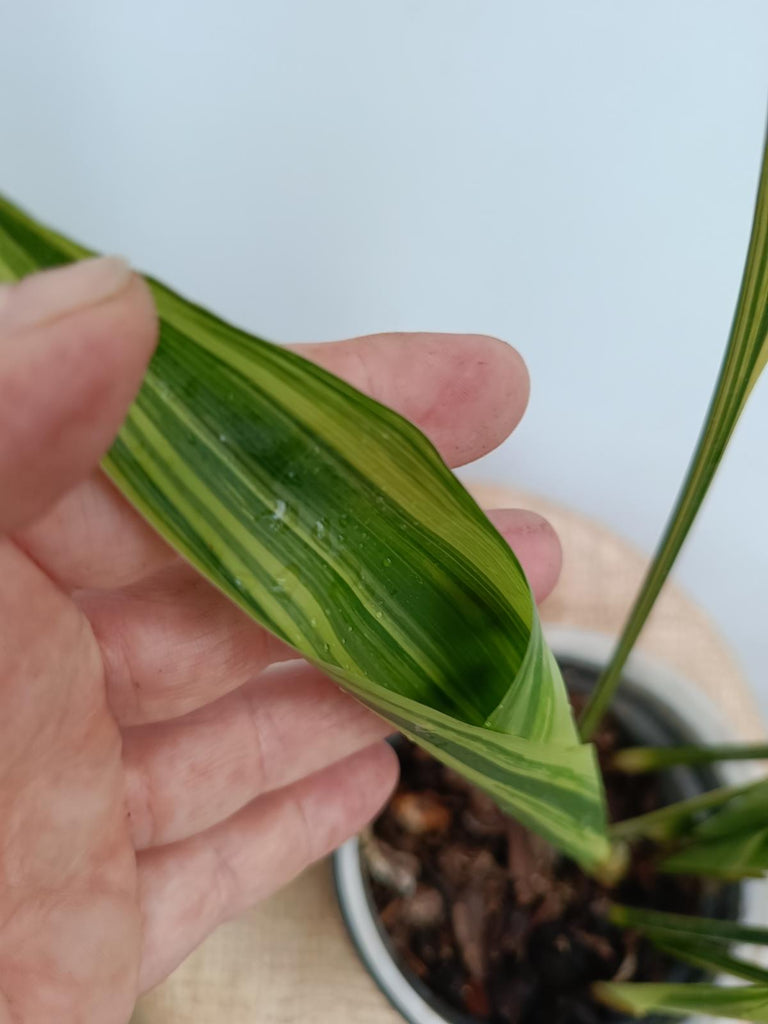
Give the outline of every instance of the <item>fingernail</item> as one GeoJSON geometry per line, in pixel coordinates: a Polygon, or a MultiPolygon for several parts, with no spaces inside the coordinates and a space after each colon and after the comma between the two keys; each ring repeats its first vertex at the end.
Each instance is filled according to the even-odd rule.
{"type": "Polygon", "coordinates": [[[39,326],[71,314],[77,311],[103,302],[122,291],[130,282],[132,275],[131,267],[122,258],[110,256],[86,260],[34,274],[16,284],[0,286],[0,329],[3,333],[39,326]]]}

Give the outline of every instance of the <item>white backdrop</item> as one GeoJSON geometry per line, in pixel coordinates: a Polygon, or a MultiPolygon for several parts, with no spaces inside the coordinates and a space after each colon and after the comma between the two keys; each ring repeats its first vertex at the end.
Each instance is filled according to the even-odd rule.
{"type": "MultiPolygon", "coordinates": [[[[0,190],[101,249],[119,252],[235,320],[276,340],[332,338],[384,329],[470,330],[495,334],[519,346],[533,373],[530,414],[514,437],[474,473],[534,489],[596,516],[647,549],[654,543],[688,459],[725,342],[745,252],[768,96],[768,4],[763,0],[591,0],[527,3],[497,0],[0,0],[0,190]]],[[[750,404],[710,501],[680,564],[678,577],[719,622],[768,708],[768,533],[765,526],[768,497],[768,382],[763,381],[750,404]]]]}

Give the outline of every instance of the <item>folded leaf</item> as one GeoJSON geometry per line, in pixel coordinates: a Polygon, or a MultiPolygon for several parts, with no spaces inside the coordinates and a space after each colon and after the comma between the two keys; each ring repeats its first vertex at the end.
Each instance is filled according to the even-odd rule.
{"type": "MultiPolygon", "coordinates": [[[[485,788],[505,808],[590,869],[609,857],[602,786],[592,748],[579,742],[560,673],[544,641],[529,586],[514,555],[424,437],[400,417],[299,356],[241,331],[150,280],[160,319],[160,341],[140,393],[103,465],[112,480],[168,541],[241,608],[428,749],[485,788]]],[[[88,251],[45,228],[0,199],[0,280],[15,280],[32,271],[89,255],[88,251]]]]}
{"type": "Polygon", "coordinates": [[[763,1023],[768,1022],[768,985],[752,985],[729,987],[700,983],[677,983],[673,984],[653,983],[620,983],[600,982],[593,986],[593,992],[596,998],[617,1011],[641,1018],[652,1013],[668,1013],[683,1016],[699,1014],[763,1023]]]}

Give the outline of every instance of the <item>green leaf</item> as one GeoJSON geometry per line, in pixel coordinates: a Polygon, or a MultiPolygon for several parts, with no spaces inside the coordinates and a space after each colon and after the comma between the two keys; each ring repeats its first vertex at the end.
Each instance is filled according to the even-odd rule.
{"type": "Polygon", "coordinates": [[[726,987],[703,983],[621,983],[601,982],[594,985],[592,991],[597,1000],[618,1011],[637,1017],[642,1017],[654,1013],[667,1013],[682,1016],[700,1014],[761,1023],[768,1023],[768,985],[753,985],[726,987]]]}
{"type": "Polygon", "coordinates": [[[768,137],[764,149],[749,248],[730,336],[718,379],[694,456],[671,516],[612,657],[583,712],[580,725],[582,738],[589,738],[601,720],[619,683],[624,665],[673,566],[708,490],[748,397],[768,361],[768,137]]]}
{"type": "MultiPolygon", "coordinates": [[[[609,857],[602,785],[592,747],[579,744],[561,675],[544,640],[530,588],[514,555],[424,436],[400,417],[297,355],[240,331],[150,279],[160,319],[160,342],[140,392],[103,466],[113,481],[168,541],[241,608],[436,755],[485,788],[505,808],[588,868],[596,868],[609,857]]],[[[0,279],[15,280],[32,271],[82,257],[89,253],[0,200],[0,279]]]]}
{"type": "Polygon", "coordinates": [[[768,780],[764,779],[748,786],[740,792],[737,790],[729,801],[695,825],[695,836],[704,838],[733,836],[745,831],[759,830],[768,820],[768,780]]]}
{"type": "Polygon", "coordinates": [[[762,779],[743,786],[723,787],[614,825],[610,831],[615,840],[630,841],[646,838],[662,843],[678,840],[682,846],[662,859],[660,866],[664,872],[694,874],[731,880],[759,876],[768,869],[768,828],[764,825],[768,815],[768,780],[762,779]]]}
{"type": "Polygon", "coordinates": [[[690,874],[727,880],[761,877],[768,869],[768,827],[755,831],[748,831],[711,840],[695,840],[680,850],[664,858],[659,866],[665,873],[690,874]]]}
{"type": "Polygon", "coordinates": [[[719,746],[706,746],[686,745],[667,747],[629,747],[618,751],[611,757],[610,767],[628,774],[640,774],[680,765],[693,766],[726,761],[767,759],[768,755],[768,743],[759,744],[730,744],[719,746]]]}
{"type": "Polygon", "coordinates": [[[615,824],[609,830],[615,840],[632,841],[642,838],[648,838],[659,842],[676,838],[682,835],[693,835],[696,828],[703,827],[701,823],[708,820],[709,815],[714,821],[714,813],[729,805],[734,805],[737,810],[743,806],[742,799],[746,799],[750,810],[763,803],[768,795],[768,780],[761,780],[746,785],[721,787],[615,824]]]}
{"type": "Polygon", "coordinates": [[[761,984],[768,984],[768,970],[731,955],[726,948],[734,942],[753,945],[768,945],[768,929],[743,924],[739,921],[703,918],[612,904],[608,915],[611,921],[620,927],[633,929],[645,935],[658,949],[690,964],[713,973],[723,973],[761,984]]]}
{"type": "Polygon", "coordinates": [[[738,921],[691,916],[639,908],[614,903],[609,910],[609,918],[616,925],[641,931],[645,934],[662,937],[669,941],[698,941],[702,939],[712,942],[728,943],[736,941],[743,943],[757,945],[768,945],[768,929],[744,924],[738,921]]]}
{"type": "Polygon", "coordinates": [[[761,985],[768,985],[768,970],[755,964],[743,960],[728,953],[720,944],[703,941],[694,942],[686,941],[666,941],[653,934],[649,937],[657,949],[686,963],[713,974],[724,974],[761,985]]]}

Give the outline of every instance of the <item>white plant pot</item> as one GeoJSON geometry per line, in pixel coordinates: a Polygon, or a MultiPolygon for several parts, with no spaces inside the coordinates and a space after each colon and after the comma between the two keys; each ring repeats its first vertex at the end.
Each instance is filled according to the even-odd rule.
{"type": "MultiPolygon", "coordinates": [[[[339,903],[350,935],[365,966],[388,999],[410,1024],[456,1024],[470,1019],[458,1012],[444,1013],[432,1006],[400,970],[377,922],[361,867],[358,842],[355,837],[339,849],[334,858],[334,874],[339,903]]],[[[639,653],[634,653],[628,661],[620,694],[615,707],[619,711],[621,699],[641,701],[648,713],[649,723],[655,721],[679,737],[679,741],[709,745],[737,740],[724,715],[695,685],[675,672],[639,653]]],[[[559,627],[546,630],[547,638],[556,656],[598,671],[607,662],[614,640],[602,635],[559,627]]],[[[740,918],[746,922],[764,925],[768,919],[768,885],[761,880],[747,882],[741,886],[740,918]]],[[[756,769],[743,761],[713,766],[712,772],[719,784],[739,784],[756,777],[756,769]]],[[[713,1018],[688,1018],[687,1024],[712,1024],[713,1018]]]]}

